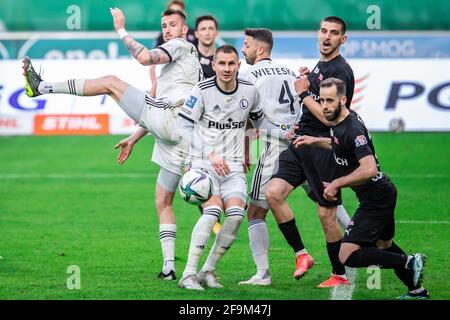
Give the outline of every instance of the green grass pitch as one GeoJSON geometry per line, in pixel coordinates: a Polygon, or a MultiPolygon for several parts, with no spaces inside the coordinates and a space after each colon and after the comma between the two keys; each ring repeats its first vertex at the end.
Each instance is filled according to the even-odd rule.
{"type": "MultiPolygon", "coordinates": [[[[158,232],[158,224],[154,204],[154,188],[158,167],[149,161],[153,142],[150,137],[143,140],[135,149],[131,157],[123,167],[114,163],[117,152],[112,146],[123,137],[111,136],[94,137],[0,137],[0,299],[291,299],[331,299],[331,290],[315,288],[331,274],[323,233],[312,202],[307,198],[302,190],[297,190],[289,199],[305,244],[318,264],[300,282],[293,279],[294,257],[270,213],[267,220],[270,232],[270,262],[273,284],[269,287],[251,287],[237,286],[239,281],[249,278],[255,271],[249,247],[246,220],[242,225],[236,242],[220,263],[217,273],[226,288],[196,292],[179,289],[176,282],[167,282],[156,279],[162,263],[158,232]],[[67,268],[72,265],[80,266],[81,274],[81,290],[69,290],[66,284],[68,276],[67,268]]],[[[396,215],[396,242],[408,252],[423,252],[428,256],[424,284],[434,299],[450,299],[450,286],[446,277],[450,260],[448,252],[450,240],[450,133],[374,133],[373,137],[383,171],[391,176],[399,191],[396,215]]],[[[177,193],[174,205],[177,219],[176,267],[179,278],[186,262],[191,231],[199,215],[197,208],[184,203],[177,193]]],[[[367,289],[368,274],[366,269],[360,269],[357,273],[352,299],[392,299],[407,292],[391,270],[381,270],[381,289],[367,289]]],[[[344,203],[349,213],[353,213],[357,204],[353,193],[348,189],[344,193],[344,203]]],[[[213,244],[213,235],[207,249],[213,244]]],[[[202,262],[206,259],[206,250],[202,262]]]]}

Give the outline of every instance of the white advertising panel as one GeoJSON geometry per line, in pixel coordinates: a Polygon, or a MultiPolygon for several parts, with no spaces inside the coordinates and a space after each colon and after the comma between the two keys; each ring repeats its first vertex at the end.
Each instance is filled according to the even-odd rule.
{"type": "MultiPolygon", "coordinates": [[[[355,76],[355,92],[351,107],[360,114],[371,131],[388,131],[394,122],[403,122],[405,131],[450,131],[450,59],[413,59],[409,60],[369,59],[357,59],[349,61],[355,76]]],[[[133,131],[134,125],[127,117],[114,100],[106,95],[94,97],[81,97],[58,94],[45,95],[30,99],[24,94],[24,80],[21,67],[21,61],[15,60],[0,61],[0,135],[33,134],[33,118],[38,115],[67,115],[74,114],[78,116],[91,114],[102,115],[98,120],[110,129],[100,130],[96,134],[125,134],[133,131]],[[105,115],[110,119],[104,119],[105,115]]],[[[144,91],[148,91],[150,87],[149,69],[130,59],[119,59],[115,60],[35,60],[34,65],[37,70],[42,67],[44,79],[49,82],[64,81],[70,79],[85,78],[89,79],[109,75],[114,75],[144,91]]],[[[307,66],[311,71],[318,60],[312,59],[297,60],[283,59],[278,61],[296,71],[301,66],[307,66]]],[[[242,70],[248,66],[243,61],[242,70]]],[[[49,121],[40,119],[42,124],[49,121]]]]}

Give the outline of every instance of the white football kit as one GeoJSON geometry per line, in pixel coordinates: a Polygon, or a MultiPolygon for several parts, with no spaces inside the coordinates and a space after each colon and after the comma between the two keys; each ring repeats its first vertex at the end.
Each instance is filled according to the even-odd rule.
{"type": "MultiPolygon", "coordinates": [[[[269,59],[263,59],[258,62],[245,71],[244,78],[256,86],[261,98],[261,107],[265,115],[265,119],[287,133],[291,129],[292,125],[298,122],[301,116],[301,107],[300,102],[295,90],[294,83],[296,75],[292,70],[269,59]]],[[[261,139],[265,144],[264,149],[259,158],[257,166],[253,174],[250,193],[251,201],[261,207],[268,208],[264,193],[268,183],[272,176],[278,169],[278,162],[279,154],[288,148],[288,142],[261,130],[260,133],[261,139]]]]}
{"type": "Polygon", "coordinates": [[[244,143],[246,123],[248,118],[257,120],[263,117],[258,91],[254,85],[238,78],[236,89],[232,92],[225,92],[221,90],[216,81],[216,76],[197,84],[181,109],[179,114],[183,123],[194,128],[190,132],[191,141],[190,158],[193,168],[202,168],[208,171],[213,181],[213,194],[220,194],[225,202],[231,195],[240,197],[246,203],[247,183],[243,168],[244,160],[244,143]],[[226,160],[232,173],[224,177],[217,175],[208,157],[212,151],[226,160]]]}
{"type": "Polygon", "coordinates": [[[125,108],[142,108],[139,125],[151,133],[155,138],[155,143],[152,156],[152,161],[156,163],[161,167],[177,175],[182,175],[182,166],[189,152],[189,146],[184,143],[180,133],[178,121],[178,107],[182,105],[196,83],[203,78],[201,66],[198,60],[198,53],[196,49],[192,44],[181,38],[174,38],[158,47],[169,56],[170,62],[162,66],[161,76],[159,77],[156,95],[157,99],[152,98],[143,92],[131,86],[126,90],[119,104],[125,108]]]}

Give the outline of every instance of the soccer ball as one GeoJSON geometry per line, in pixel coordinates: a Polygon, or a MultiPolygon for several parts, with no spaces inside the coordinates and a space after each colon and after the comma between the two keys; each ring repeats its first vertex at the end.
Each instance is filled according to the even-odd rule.
{"type": "Polygon", "coordinates": [[[210,177],[207,171],[200,169],[191,169],[182,176],[179,186],[179,191],[182,197],[187,203],[195,205],[199,205],[207,201],[211,197],[212,191],[212,182],[210,177]]]}

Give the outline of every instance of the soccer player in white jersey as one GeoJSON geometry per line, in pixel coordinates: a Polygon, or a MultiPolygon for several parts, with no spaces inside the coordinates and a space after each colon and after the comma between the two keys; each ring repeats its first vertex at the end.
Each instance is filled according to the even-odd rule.
{"type": "Polygon", "coordinates": [[[134,58],[144,65],[164,64],[159,81],[157,92],[157,99],[152,98],[136,88],[114,76],[110,76],[94,79],[72,79],[67,81],[55,83],[44,82],[34,70],[28,56],[24,60],[24,73],[26,81],[26,91],[28,96],[33,97],[43,94],[50,94],[61,93],[82,96],[91,96],[107,94],[114,99],[127,114],[140,125],[139,129],[129,137],[117,144],[116,148],[121,147],[121,151],[118,157],[118,163],[123,164],[130,154],[135,143],[149,132],[155,137],[155,143],[152,160],[160,166],[156,187],[156,207],[159,220],[159,233],[164,261],[162,270],[157,277],[166,280],[175,280],[174,256],[176,232],[176,222],[172,207],[173,198],[183,170],[182,166],[189,150],[189,146],[184,143],[178,130],[178,107],[182,105],[196,83],[203,78],[196,48],[190,43],[185,40],[188,29],[186,22],[186,17],[183,12],[169,9],[162,13],[161,24],[165,43],[157,48],[149,50],[132,38],[125,30],[125,17],[120,9],[110,9],[113,18],[115,29],[134,58]]]}
{"type": "Polygon", "coordinates": [[[249,117],[255,127],[270,129],[277,133],[281,131],[267,121],[260,107],[260,99],[259,94],[255,86],[249,82],[237,78],[237,73],[240,67],[239,56],[235,48],[229,45],[225,45],[217,48],[213,62],[213,68],[216,73],[216,77],[203,81],[196,85],[180,111],[180,122],[186,137],[190,137],[191,143],[190,160],[192,168],[200,168],[207,171],[211,177],[213,184],[213,195],[203,206],[203,213],[193,229],[187,263],[179,287],[188,289],[203,290],[202,284],[208,287],[221,288],[222,286],[217,280],[215,273],[218,262],[231,246],[235,239],[240,225],[244,217],[246,204],[247,183],[244,171],[244,151],[245,129],[246,123],[249,117]],[[210,237],[212,229],[224,208],[225,218],[221,229],[217,235],[213,246],[201,271],[197,274],[199,260],[210,237]]]}
{"type": "MultiPolygon", "coordinates": [[[[263,28],[253,29],[245,29],[245,38],[242,51],[247,63],[252,66],[247,69],[243,77],[256,86],[261,96],[261,106],[267,120],[274,124],[287,133],[299,122],[301,115],[301,109],[300,100],[295,90],[294,82],[297,77],[293,71],[286,67],[275,62],[271,58],[271,51],[273,47],[273,37],[271,31],[263,28]]],[[[248,226],[249,242],[255,264],[258,272],[248,280],[239,283],[245,285],[257,285],[266,286],[271,284],[268,259],[269,241],[268,228],[265,220],[269,207],[264,194],[269,181],[274,173],[278,171],[278,159],[281,152],[287,149],[288,145],[287,140],[271,136],[261,130],[260,137],[265,143],[265,149],[260,156],[252,179],[250,195],[250,204],[248,208],[248,226]]],[[[274,216],[281,231],[284,231],[283,221],[277,221],[278,217],[274,216]]]]}

